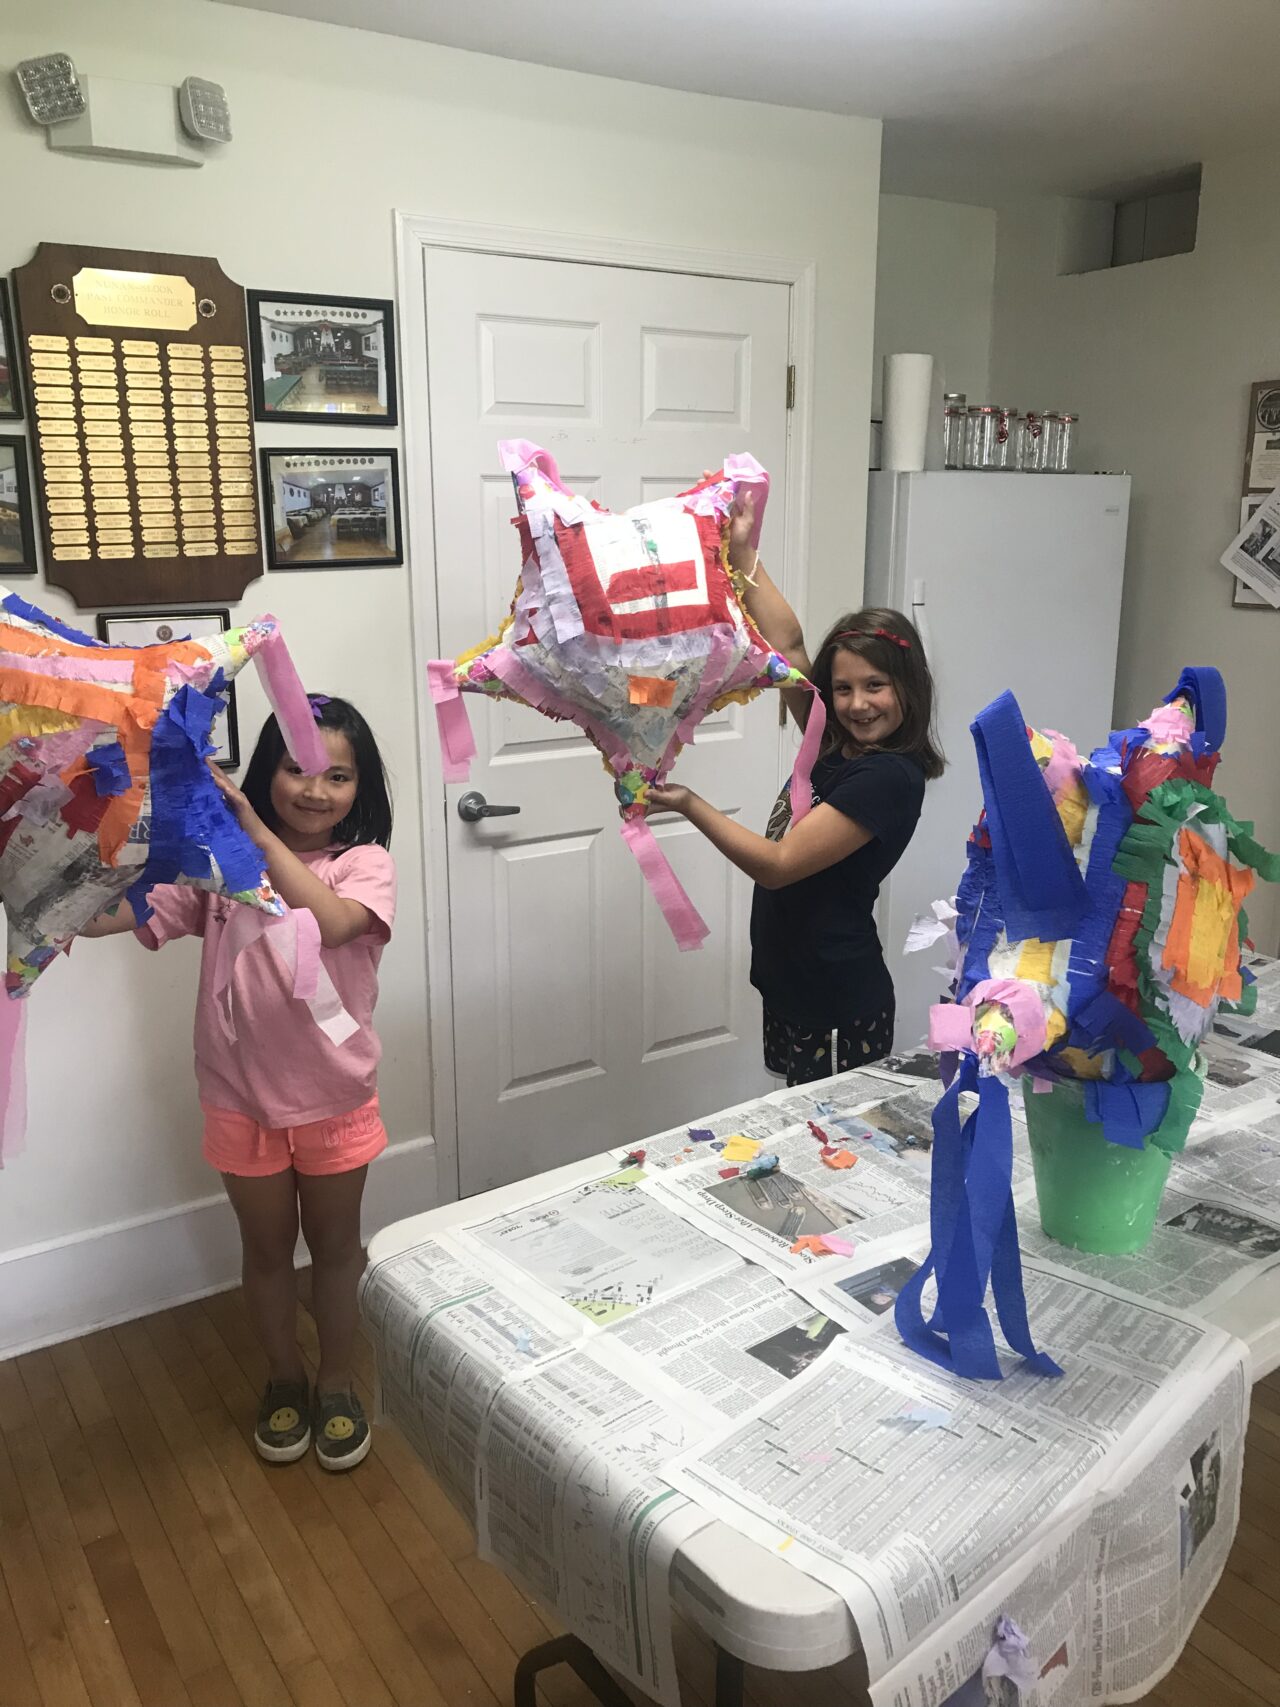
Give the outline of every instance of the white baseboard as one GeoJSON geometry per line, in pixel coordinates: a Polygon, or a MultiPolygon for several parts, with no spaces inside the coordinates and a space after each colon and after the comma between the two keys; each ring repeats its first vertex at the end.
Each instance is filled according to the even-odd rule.
{"type": "MultiPolygon", "coordinates": [[[[234,1215],[225,1196],[220,1193],[152,1215],[91,1229],[0,1255],[0,1360],[220,1291],[240,1282],[240,1244],[234,1215]]],[[[361,1218],[365,1237],[437,1204],[435,1142],[430,1136],[395,1143],[369,1170],[361,1218]]]]}

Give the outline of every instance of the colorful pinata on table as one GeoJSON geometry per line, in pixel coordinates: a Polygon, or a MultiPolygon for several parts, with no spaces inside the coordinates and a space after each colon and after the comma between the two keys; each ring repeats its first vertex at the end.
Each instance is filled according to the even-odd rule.
{"type": "Polygon", "coordinates": [[[0,894],[7,920],[6,997],[0,1001],[0,1157],[21,1138],[23,1126],[21,1023],[27,994],[47,967],[97,915],[127,897],[140,921],[149,914],[147,895],[156,883],[191,882],[217,889],[273,918],[287,912],[266,878],[260,853],[236,823],[207,769],[212,719],[224,708],[228,683],[253,658],[297,762],[318,773],[329,761],[273,617],[210,639],[128,648],[107,645],[51,617],[0,587],[0,894]]]}
{"type": "Polygon", "coordinates": [[[998,1378],[1001,1372],[984,1300],[989,1282],[1005,1339],[1039,1373],[1060,1372],[1033,1344],[1024,1301],[1011,1183],[1012,1153],[1008,1081],[1022,1076],[1042,1223],[1052,1237],[1093,1251],[1137,1250],[1150,1236],[1172,1154],[1183,1147],[1203,1091],[1200,1045],[1222,1005],[1248,1013],[1253,993],[1240,957],[1247,935],[1244,905],[1257,877],[1280,879],[1280,858],[1264,851],[1211,787],[1226,726],[1225,689],[1216,669],[1185,670],[1175,690],[1141,725],[1115,733],[1085,762],[1064,735],[1028,729],[1011,694],[1000,696],[973,724],[985,809],[970,839],[966,871],[956,898],[959,962],[953,1001],[931,1011],[930,1045],[945,1056],[950,1082],[934,1114],[932,1249],[925,1265],[898,1297],[897,1322],[905,1340],[927,1357],[964,1375],[998,1378]],[[921,1293],[935,1275],[938,1304],[926,1322],[921,1293]],[[959,1097],[976,1090],[978,1108],[961,1124],[959,1097]]]}
{"type": "Polygon", "coordinates": [[[767,497],[769,476],[750,455],[726,457],[723,470],[682,493],[616,515],[566,488],[549,453],[523,439],[500,444],[501,459],[515,486],[523,563],[513,602],[496,635],[455,661],[437,660],[428,667],[448,781],[465,780],[475,747],[460,694],[468,691],[509,698],[578,725],[601,752],[623,811],[622,830],[681,948],[698,948],[708,932],[645,822],[649,789],[663,781],[704,717],[732,701],[744,702],[770,685],[809,687],[814,706],[791,783],[794,822],[811,808],[810,772],[826,721],[822,702],[811,684],[765,643],[741,605],[743,592],[727,560],[728,519],[739,490],[754,492],[757,533],[767,497]]]}

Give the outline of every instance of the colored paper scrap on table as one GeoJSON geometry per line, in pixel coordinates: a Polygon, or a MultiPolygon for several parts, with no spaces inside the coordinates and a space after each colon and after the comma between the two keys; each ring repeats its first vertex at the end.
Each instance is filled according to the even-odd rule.
{"type": "Polygon", "coordinates": [[[715,1134],[711,1129],[690,1127],[687,1132],[694,1143],[705,1143],[714,1142],[715,1134]]]}
{"type": "Polygon", "coordinates": [[[1029,1654],[1029,1640],[1018,1624],[1010,1617],[1002,1615],[997,1622],[994,1641],[984,1661],[982,1673],[984,1679],[1008,1678],[1019,1691],[1030,1689],[1038,1682],[1041,1674],[1038,1664],[1029,1654]]]}
{"type": "Polygon", "coordinates": [[[844,1256],[852,1256],[855,1251],[855,1246],[851,1241],[837,1234],[825,1234],[820,1236],[823,1244],[827,1250],[833,1254],[844,1256]]]}
{"type": "Polygon", "coordinates": [[[939,1428],[945,1427],[951,1423],[951,1412],[944,1408],[921,1402],[913,1402],[903,1407],[899,1415],[906,1421],[918,1423],[928,1427],[939,1428]]]}
{"type": "Polygon", "coordinates": [[[855,1165],[857,1158],[853,1153],[844,1148],[833,1150],[829,1148],[822,1152],[821,1159],[828,1168],[839,1170],[849,1169],[855,1165]]]}
{"type": "Polygon", "coordinates": [[[779,1157],[775,1154],[761,1154],[743,1168],[743,1176],[749,1179],[755,1179],[765,1177],[777,1171],[780,1165],[779,1157]]]}
{"type": "Polygon", "coordinates": [[[751,1161],[758,1155],[761,1149],[760,1142],[741,1135],[731,1135],[726,1142],[723,1152],[726,1161],[740,1162],[751,1161]]]}
{"type": "Polygon", "coordinates": [[[638,1166],[629,1166],[597,1182],[598,1188],[617,1189],[632,1189],[645,1178],[644,1170],[638,1166]]]}
{"type": "Polygon", "coordinates": [[[464,693],[509,699],[576,726],[598,747],[622,809],[621,831],[681,949],[699,948],[708,931],[646,821],[651,789],[662,784],[705,717],[731,703],[744,703],[769,686],[806,689],[813,697],[791,783],[793,822],[812,809],[811,769],[820,749],[826,711],[818,691],[765,641],[744,610],[745,572],[728,561],[729,517],[740,497],[750,494],[757,537],[768,494],[768,473],[747,453],[726,456],[723,468],[678,495],[657,498],[617,516],[566,486],[549,452],[525,439],[509,439],[499,444],[500,462],[514,482],[520,562],[514,597],[497,633],[457,659],[431,660],[427,673],[449,782],[464,780],[476,749],[463,702],[464,693]]]}
{"type": "Polygon", "coordinates": [[[818,1339],[829,1324],[829,1317],[820,1314],[813,1317],[805,1329],[806,1337],[811,1340],[818,1339]]]}
{"type": "Polygon", "coordinates": [[[808,1123],[809,1130],[814,1137],[824,1145],[829,1145],[829,1141],[828,1136],[821,1126],[810,1120],[808,1123]]]}
{"type": "Polygon", "coordinates": [[[718,1171],[720,1177],[727,1180],[739,1177],[741,1170],[736,1166],[721,1167],[718,1171]]]}
{"type": "Polygon", "coordinates": [[[824,1241],[823,1237],[816,1235],[801,1235],[790,1247],[790,1253],[795,1254],[805,1254],[817,1257],[827,1256],[833,1254],[824,1241]]]}

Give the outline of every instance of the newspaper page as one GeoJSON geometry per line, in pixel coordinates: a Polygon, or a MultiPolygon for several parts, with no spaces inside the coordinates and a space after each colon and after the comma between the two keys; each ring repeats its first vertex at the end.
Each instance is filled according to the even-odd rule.
{"type": "Polygon", "coordinates": [[[458,1236],[463,1249],[476,1248],[520,1287],[532,1280],[597,1325],[607,1325],[684,1288],[704,1282],[734,1266],[734,1253],[707,1237],[705,1229],[686,1220],[669,1205],[642,1189],[646,1170],[628,1168],[582,1186],[466,1226],[458,1236]]]}
{"type": "Polygon", "coordinates": [[[680,1694],[671,1634],[670,1567],[675,1551],[712,1519],[658,1477],[665,1464],[696,1442],[702,1430],[697,1417],[668,1408],[623,1376],[579,1351],[556,1359],[528,1379],[501,1389],[488,1411],[477,1446],[477,1528],[481,1555],[501,1566],[558,1615],[596,1654],[665,1707],[680,1707],[680,1694]]]}
{"type": "Polygon", "coordinates": [[[486,1409],[504,1382],[521,1379],[586,1333],[585,1324],[572,1323],[569,1333],[548,1324],[523,1303],[517,1303],[495,1288],[493,1281],[438,1236],[372,1265],[361,1281],[360,1304],[376,1353],[380,1415],[396,1422],[461,1508],[474,1520],[474,1482],[479,1431],[486,1409]]]}
{"type": "Polygon", "coordinates": [[[1046,1535],[1032,1551],[975,1596],[928,1639],[915,1648],[870,1690],[874,1707],[1083,1707],[1089,1700],[1090,1662],[1090,1510],[1086,1505],[1046,1535]],[[1027,1638],[1027,1668],[1018,1682],[1006,1676],[983,1676],[1000,1618],[1011,1618],[1027,1638]]]}
{"type": "Polygon", "coordinates": [[[1247,1123],[1260,1112],[1280,1112],[1280,1061],[1265,1053],[1228,1045],[1221,1039],[1215,1039],[1206,1053],[1206,1069],[1201,1102],[1188,1142],[1194,1144],[1205,1133],[1247,1123]]]}
{"type": "MultiPolygon", "coordinates": [[[[770,1093],[685,1126],[678,1127],[648,1139],[640,1146],[645,1152],[645,1169],[651,1172],[682,1166],[720,1152],[732,1136],[739,1135],[765,1144],[794,1123],[794,1117],[783,1112],[770,1093]]],[[[624,1148],[614,1152],[615,1159],[621,1162],[629,1152],[624,1148]]]]}
{"type": "Polygon", "coordinates": [[[1274,608],[1280,608],[1280,489],[1276,489],[1255,510],[1221,556],[1220,561],[1236,577],[1252,588],[1274,608]]]}
{"type": "Polygon", "coordinates": [[[759,1400],[802,1373],[846,1330],[763,1267],[744,1261],[733,1271],[628,1318],[610,1330],[609,1344],[635,1358],[642,1367],[636,1382],[644,1385],[656,1370],[678,1395],[698,1394],[721,1418],[739,1416],[759,1400]]]}
{"type": "Polygon", "coordinates": [[[1174,1664],[1226,1564],[1237,1525],[1249,1397],[1245,1347],[1232,1341],[1206,1379],[1176,1382],[1138,1455],[1127,1458],[1095,1505],[1091,1522],[1093,1545],[1091,1622],[1094,1630],[1090,1697],[1093,1701],[1124,1702],[1142,1699],[1174,1664]]]}
{"type": "Polygon", "coordinates": [[[970,1383],[924,1362],[887,1331],[858,1340],[842,1336],[805,1375],[678,1461],[667,1473],[674,1487],[844,1595],[862,1636],[872,1681],[879,1681],[927,1633],[1037,1541],[1042,1531],[1091,1498],[1106,1451],[1159,1407],[1163,1388],[1175,1374],[1203,1369],[1227,1341],[1220,1331],[1045,1264],[1027,1265],[1028,1306],[1040,1341],[1061,1359],[1067,1373],[1053,1381],[1031,1374],[1010,1357],[1002,1383],[970,1383]]]}

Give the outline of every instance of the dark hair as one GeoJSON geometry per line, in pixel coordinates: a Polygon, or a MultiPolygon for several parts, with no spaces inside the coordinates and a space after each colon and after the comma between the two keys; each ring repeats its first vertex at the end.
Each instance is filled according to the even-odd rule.
{"type": "Polygon", "coordinates": [[[839,618],[823,641],[812,663],[811,679],[820,692],[827,711],[830,745],[841,739],[835,718],[832,679],[837,654],[843,650],[865,659],[892,682],[902,714],[901,726],[874,750],[898,752],[915,758],[929,781],[942,775],[945,762],[935,728],[933,681],[919,633],[907,617],[895,610],[867,607],[839,618]]]}
{"type": "MultiPolygon", "coordinates": [[[[383,762],[372,731],[361,713],[345,699],[312,695],[312,703],[318,727],[344,734],[350,743],[357,774],[357,791],[350,813],[333,829],[333,841],[347,846],[374,843],[389,848],[393,815],[383,762]]],[[[288,751],[274,713],[264,723],[242,784],[242,791],[263,822],[274,829],[277,821],[271,802],[271,784],[288,751]]]]}

